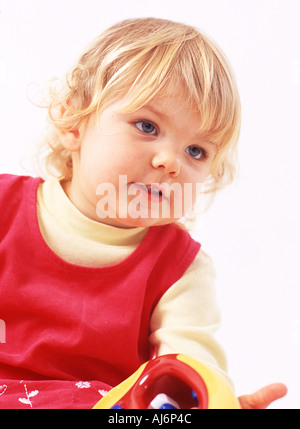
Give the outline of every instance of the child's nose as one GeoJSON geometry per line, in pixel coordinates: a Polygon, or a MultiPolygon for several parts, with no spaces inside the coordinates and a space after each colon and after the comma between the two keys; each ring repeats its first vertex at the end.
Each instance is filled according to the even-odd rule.
{"type": "Polygon", "coordinates": [[[180,173],[181,165],[180,159],[178,154],[174,149],[168,148],[163,148],[155,153],[152,160],[152,166],[155,168],[159,168],[164,171],[165,174],[169,174],[173,177],[177,177],[180,173]]]}

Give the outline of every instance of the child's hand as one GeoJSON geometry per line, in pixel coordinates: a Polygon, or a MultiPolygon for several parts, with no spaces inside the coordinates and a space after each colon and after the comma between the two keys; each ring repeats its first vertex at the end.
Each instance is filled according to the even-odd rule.
{"type": "Polygon", "coordinates": [[[245,395],[238,397],[242,409],[264,409],[268,407],[272,402],[286,395],[287,391],[287,387],[283,384],[279,383],[276,383],[266,386],[252,394],[245,395]]]}

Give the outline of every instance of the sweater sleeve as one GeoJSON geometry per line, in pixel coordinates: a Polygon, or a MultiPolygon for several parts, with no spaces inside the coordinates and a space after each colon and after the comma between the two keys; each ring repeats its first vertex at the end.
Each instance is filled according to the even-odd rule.
{"type": "Polygon", "coordinates": [[[174,284],[162,297],[155,308],[150,321],[150,343],[155,347],[158,356],[171,353],[186,354],[220,371],[227,377],[227,361],[223,350],[213,336],[220,325],[220,312],[216,301],[215,284],[215,271],[210,257],[201,249],[194,261],[181,279],[174,284]]]}

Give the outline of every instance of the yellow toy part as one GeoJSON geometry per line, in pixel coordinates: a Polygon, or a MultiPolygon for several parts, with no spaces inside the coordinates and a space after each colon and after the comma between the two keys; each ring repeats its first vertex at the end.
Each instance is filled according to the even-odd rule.
{"type": "Polygon", "coordinates": [[[158,357],[145,363],[133,374],[123,382],[108,392],[94,407],[94,409],[189,409],[193,408],[206,409],[239,409],[241,408],[239,403],[226,379],[218,372],[196,360],[188,356],[180,354],[171,354],[158,357]]]}

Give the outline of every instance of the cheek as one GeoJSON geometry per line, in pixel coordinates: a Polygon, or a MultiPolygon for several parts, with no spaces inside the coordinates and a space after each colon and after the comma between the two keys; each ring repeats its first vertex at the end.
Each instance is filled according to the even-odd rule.
{"type": "Polygon", "coordinates": [[[207,168],[203,166],[199,172],[199,168],[193,175],[193,172],[185,176],[184,180],[181,185],[183,190],[182,197],[182,202],[184,209],[185,213],[192,209],[195,204],[202,198],[204,194],[205,186],[204,182],[207,175],[207,168]]]}
{"type": "Polygon", "coordinates": [[[113,150],[100,144],[94,144],[90,145],[86,145],[84,148],[83,146],[79,156],[79,166],[81,173],[91,178],[104,178],[108,176],[108,173],[114,169],[114,162],[115,158],[113,150]]]}

